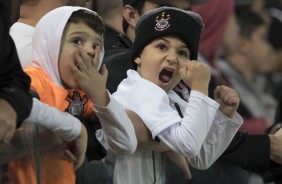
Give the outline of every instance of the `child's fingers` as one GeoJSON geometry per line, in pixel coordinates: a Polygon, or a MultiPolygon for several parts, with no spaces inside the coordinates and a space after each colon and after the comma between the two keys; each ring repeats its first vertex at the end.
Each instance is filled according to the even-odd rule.
{"type": "Polygon", "coordinates": [[[76,65],[71,65],[72,72],[73,72],[78,75],[78,73],[79,75],[81,71],[80,70],[76,65]]]}
{"type": "Polygon", "coordinates": [[[179,68],[186,68],[186,62],[187,64],[190,60],[186,61],[185,63],[185,61],[183,62],[179,62],[179,68]]]}
{"type": "Polygon", "coordinates": [[[80,55],[81,53],[82,60],[84,63],[86,67],[86,68],[90,68],[92,65],[92,56],[89,56],[87,52],[81,52],[80,55]]]}
{"type": "Polygon", "coordinates": [[[13,136],[15,131],[14,129],[9,129],[11,130],[6,131],[6,133],[3,139],[3,142],[7,144],[8,143],[9,143],[13,136]]]}
{"type": "Polygon", "coordinates": [[[76,170],[83,164],[85,157],[85,156],[86,155],[82,154],[78,156],[77,162],[75,162],[75,170],[76,170]]]}
{"type": "Polygon", "coordinates": [[[100,62],[100,50],[101,50],[100,46],[96,46],[95,51],[95,57],[93,59],[93,63],[92,61],[93,66],[94,66],[98,69],[100,62]]]}
{"type": "Polygon", "coordinates": [[[220,90],[220,86],[217,86],[214,91],[214,99],[218,99],[219,97],[220,90]]]}
{"type": "Polygon", "coordinates": [[[179,71],[179,73],[182,79],[183,79],[186,73],[186,69],[185,68],[181,68],[179,71]]]}
{"type": "Polygon", "coordinates": [[[106,81],[108,77],[108,71],[105,64],[102,64],[101,68],[100,69],[100,73],[103,77],[103,79],[104,77],[106,81]]]}
{"type": "Polygon", "coordinates": [[[185,170],[184,174],[187,179],[192,179],[192,175],[189,167],[189,159],[187,158],[185,158],[187,163],[187,168],[185,168],[185,170]]]}
{"type": "Polygon", "coordinates": [[[182,79],[185,79],[187,75],[188,69],[186,65],[185,64],[181,64],[179,72],[182,79]]]}
{"type": "Polygon", "coordinates": [[[223,88],[220,90],[219,97],[224,103],[229,103],[230,99],[231,101],[232,95],[233,94],[231,94],[227,91],[223,89],[225,88],[223,88]]]}
{"type": "Polygon", "coordinates": [[[1,131],[1,135],[0,139],[1,141],[0,142],[5,143],[5,144],[9,142],[7,142],[7,137],[6,137],[8,132],[10,131],[5,127],[0,127],[2,128],[1,131]]]}
{"type": "Polygon", "coordinates": [[[239,99],[236,95],[232,95],[232,97],[231,95],[227,101],[228,104],[233,105],[238,104],[239,100],[239,99]]]}
{"type": "Polygon", "coordinates": [[[76,63],[79,68],[80,71],[85,71],[87,68],[83,60],[81,53],[77,52],[74,52],[75,60],[76,58],[76,63]]]}
{"type": "Polygon", "coordinates": [[[220,93],[219,94],[219,98],[225,103],[230,105],[234,105],[239,103],[239,98],[235,90],[231,89],[227,87],[222,86],[221,89],[222,89],[220,93]]]}
{"type": "Polygon", "coordinates": [[[231,96],[227,95],[225,95],[222,99],[223,102],[227,104],[232,105],[234,100],[231,96]]]}
{"type": "Polygon", "coordinates": [[[66,149],[65,150],[64,152],[68,160],[73,161],[75,164],[77,161],[77,160],[75,156],[73,156],[75,155],[71,153],[70,150],[66,149]]]}

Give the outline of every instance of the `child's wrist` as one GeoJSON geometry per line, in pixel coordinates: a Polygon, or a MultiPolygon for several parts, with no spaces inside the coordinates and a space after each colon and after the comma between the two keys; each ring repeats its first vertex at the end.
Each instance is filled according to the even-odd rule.
{"type": "Polygon", "coordinates": [[[197,87],[191,87],[191,90],[197,91],[202,93],[206,95],[208,95],[208,86],[201,86],[197,87]]]}
{"type": "Polygon", "coordinates": [[[107,106],[110,100],[110,98],[109,98],[107,90],[102,91],[104,92],[98,93],[91,95],[91,99],[92,103],[98,106],[104,107],[107,106]]]}

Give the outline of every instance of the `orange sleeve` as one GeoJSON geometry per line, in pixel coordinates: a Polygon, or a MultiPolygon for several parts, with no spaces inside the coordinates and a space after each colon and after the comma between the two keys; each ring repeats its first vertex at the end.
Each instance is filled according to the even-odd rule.
{"type": "Polygon", "coordinates": [[[23,70],[27,73],[31,79],[31,84],[30,88],[39,95],[40,99],[44,99],[45,98],[44,95],[48,87],[46,86],[48,86],[46,82],[46,77],[45,79],[46,74],[43,73],[39,68],[31,67],[30,66],[23,70]]]}

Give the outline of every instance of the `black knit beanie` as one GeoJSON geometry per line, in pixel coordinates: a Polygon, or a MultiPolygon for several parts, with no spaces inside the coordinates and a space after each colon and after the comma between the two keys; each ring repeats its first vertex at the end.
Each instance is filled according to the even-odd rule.
{"type": "Polygon", "coordinates": [[[168,35],[172,35],[179,36],[184,42],[187,46],[190,52],[190,60],[196,60],[198,55],[198,48],[199,44],[200,36],[203,26],[201,17],[197,14],[190,11],[186,11],[181,9],[170,7],[162,7],[149,11],[142,15],[136,25],[135,32],[135,40],[132,47],[131,54],[131,61],[135,70],[138,67],[134,61],[141,53],[145,46],[152,42],[155,39],[164,36],[168,35]]]}

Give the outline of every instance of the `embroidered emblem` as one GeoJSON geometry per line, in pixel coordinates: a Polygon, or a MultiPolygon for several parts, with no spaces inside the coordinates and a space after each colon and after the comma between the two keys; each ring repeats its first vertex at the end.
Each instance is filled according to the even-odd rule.
{"type": "Polygon", "coordinates": [[[82,98],[79,92],[75,91],[72,94],[72,96],[70,95],[69,94],[66,98],[66,100],[70,103],[68,107],[65,111],[66,112],[67,112],[75,116],[76,116],[80,115],[83,111],[84,109],[84,105],[87,103],[88,99],[86,95],[85,94],[82,98]]]}
{"type": "Polygon", "coordinates": [[[155,30],[158,31],[162,31],[170,27],[170,24],[168,20],[171,18],[169,14],[168,13],[165,17],[165,12],[162,12],[162,13],[161,17],[157,16],[155,20],[157,22],[155,26],[155,30]]]}

